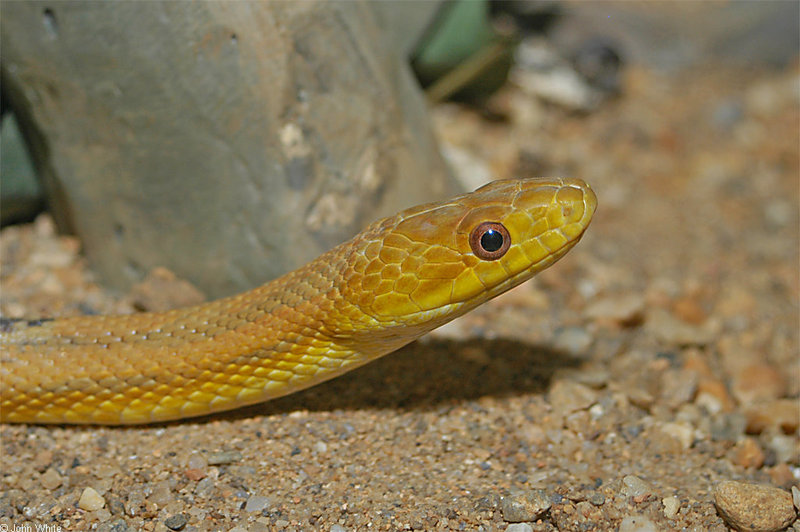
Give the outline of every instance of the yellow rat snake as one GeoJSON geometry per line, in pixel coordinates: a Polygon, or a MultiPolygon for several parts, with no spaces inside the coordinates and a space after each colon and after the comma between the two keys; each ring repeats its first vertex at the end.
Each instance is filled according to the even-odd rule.
{"type": "Polygon", "coordinates": [[[248,292],[196,306],[164,312],[111,316],[84,316],[42,320],[0,319],[0,421],[33,423],[136,424],[173,420],[231,409],[286,395],[342,374],[393,351],[534,276],[564,255],[582,237],[596,208],[596,196],[588,185],[577,179],[526,179],[493,182],[471,193],[442,202],[415,207],[372,224],[361,233],[296,270],[248,292]]]}

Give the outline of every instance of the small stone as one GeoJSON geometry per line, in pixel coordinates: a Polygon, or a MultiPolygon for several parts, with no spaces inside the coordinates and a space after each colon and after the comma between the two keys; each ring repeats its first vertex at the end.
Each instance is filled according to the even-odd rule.
{"type": "Polygon", "coordinates": [[[148,501],[156,504],[162,507],[166,505],[174,499],[170,489],[169,482],[165,480],[157,483],[154,487],[152,493],[148,497],[148,501]]]}
{"type": "Polygon", "coordinates": [[[767,472],[773,484],[779,486],[790,485],[797,481],[792,467],[785,463],[779,463],[774,466],[766,469],[767,472]]]}
{"type": "Polygon", "coordinates": [[[678,498],[673,495],[662,499],[662,504],[664,508],[664,514],[667,519],[674,519],[680,509],[680,502],[678,498]]]}
{"type": "Polygon", "coordinates": [[[57,488],[62,484],[63,480],[56,470],[52,468],[48,468],[45,472],[40,478],[40,482],[43,488],[49,490],[53,490],[57,488]]]}
{"type": "Polygon", "coordinates": [[[564,414],[568,414],[577,411],[587,409],[597,401],[597,393],[588,387],[570,380],[557,380],[551,387],[549,394],[549,401],[555,410],[564,414]]]}
{"type": "Polygon", "coordinates": [[[733,447],[731,459],[735,464],[745,468],[760,468],[764,463],[765,459],[765,455],[763,451],[756,441],[756,440],[750,437],[745,437],[733,447]]]}
{"type": "Polygon", "coordinates": [[[694,431],[691,425],[685,422],[668,422],[663,424],[659,427],[663,433],[669,437],[673,438],[680,446],[680,450],[686,450],[690,448],[694,440],[694,431]]]}
{"type": "Polygon", "coordinates": [[[33,465],[37,470],[41,471],[48,467],[51,463],[53,459],[53,452],[49,450],[45,450],[37,453],[33,460],[33,465]]]}
{"type": "Polygon", "coordinates": [[[652,489],[650,485],[639,477],[632,475],[626,475],[622,480],[623,485],[621,490],[621,494],[626,497],[639,498],[645,497],[651,493],[652,489]]]}
{"type": "Polygon", "coordinates": [[[187,461],[186,465],[187,469],[195,469],[204,470],[208,467],[208,462],[203,454],[195,451],[191,453],[187,461]]]}
{"type": "Polygon", "coordinates": [[[701,377],[698,383],[696,396],[694,401],[697,405],[706,409],[709,413],[714,414],[724,411],[729,412],[733,410],[735,406],[733,399],[728,392],[724,382],[715,378],[701,377]]]}
{"type": "Polygon", "coordinates": [[[330,532],[348,532],[348,529],[338,524],[335,524],[330,527],[330,532]]]}
{"type": "Polygon", "coordinates": [[[798,457],[798,450],[797,441],[794,436],[788,436],[781,434],[772,434],[766,439],[765,443],[767,448],[774,453],[776,463],[792,463],[797,461],[798,457]]]}
{"type": "Polygon", "coordinates": [[[553,342],[554,348],[573,356],[577,356],[586,354],[592,342],[592,337],[585,328],[579,327],[565,327],[557,330],[554,337],[553,342]]]}
{"type": "Polygon", "coordinates": [[[508,522],[518,522],[533,521],[550,508],[551,503],[544,490],[532,490],[528,491],[516,491],[503,498],[501,502],[501,509],[504,520],[508,522]]]}
{"type": "Polygon", "coordinates": [[[596,299],[586,307],[584,313],[589,319],[610,321],[624,326],[637,324],[641,322],[644,314],[645,304],[645,298],[640,294],[620,294],[610,295],[596,299]]]}
{"type": "Polygon", "coordinates": [[[127,522],[121,517],[116,518],[101,523],[97,528],[97,532],[127,532],[131,530],[128,526],[127,522]]]}
{"type": "Polygon", "coordinates": [[[791,490],[793,502],[796,510],[800,512],[800,489],[796,486],[792,486],[791,490]]]}
{"type": "Polygon", "coordinates": [[[124,516],[126,514],[125,510],[125,506],[121,500],[117,498],[112,498],[108,503],[109,509],[112,515],[124,516]]]}
{"type": "Polygon", "coordinates": [[[602,493],[598,492],[593,492],[590,496],[588,500],[592,505],[597,506],[602,506],[605,502],[605,497],[602,493]]]}
{"type": "Polygon", "coordinates": [[[796,516],[792,498],[788,492],[775,487],[735,481],[723,481],[715,487],[715,503],[722,518],[732,527],[740,531],[761,532],[776,532],[789,526],[794,520],[796,516]]]}
{"type": "Polygon", "coordinates": [[[272,503],[268,497],[256,495],[251,495],[248,499],[245,505],[245,512],[259,512],[263,510],[268,507],[272,503]]]}
{"type": "Polygon", "coordinates": [[[736,413],[722,414],[712,417],[710,421],[710,430],[712,441],[721,441],[736,442],[744,435],[746,424],[745,416],[737,412],[736,413]]]}
{"type": "Polygon", "coordinates": [[[749,434],[760,434],[768,429],[775,427],[779,428],[784,434],[791,434],[797,431],[800,425],[800,403],[795,399],[778,399],[778,400],[765,402],[756,404],[745,410],[746,421],[746,429],[749,434]]]}
{"type": "Polygon", "coordinates": [[[664,403],[671,408],[676,409],[682,405],[689,403],[696,394],[698,383],[698,374],[694,371],[681,369],[679,370],[667,370],[663,372],[660,379],[661,383],[661,390],[660,394],[664,403]]]}
{"type": "Polygon", "coordinates": [[[242,460],[242,454],[238,451],[224,451],[211,454],[208,458],[208,465],[223,465],[238,462],[242,460]]]}
{"type": "Polygon", "coordinates": [[[207,476],[207,472],[203,469],[193,468],[189,468],[184,471],[184,475],[190,480],[197,481],[201,480],[207,476]]]}
{"type": "Polygon", "coordinates": [[[676,301],[673,307],[674,314],[681,320],[694,325],[701,325],[706,321],[707,317],[706,313],[696,299],[687,296],[681,298],[676,301]]]}
{"type": "Polygon", "coordinates": [[[506,528],[506,532],[533,532],[532,528],[529,524],[525,523],[515,523],[510,525],[506,528]]]}
{"type": "Polygon", "coordinates": [[[714,339],[715,334],[711,327],[705,326],[698,326],[690,324],[661,309],[657,309],[648,317],[647,324],[647,329],[661,341],[667,344],[681,346],[701,346],[706,345],[714,339]]]}
{"type": "Polygon", "coordinates": [[[654,523],[646,517],[642,516],[631,516],[624,518],[620,524],[619,532],[658,532],[658,529],[654,523]]]}
{"type": "Polygon", "coordinates": [[[78,507],[86,511],[95,511],[101,509],[105,504],[105,500],[99,495],[97,491],[90,487],[86,487],[82,493],[78,503],[78,507]]]}
{"type": "Polygon", "coordinates": [[[647,391],[640,388],[632,387],[625,392],[629,401],[634,405],[648,411],[653,404],[655,398],[647,391]]]}
{"type": "Polygon", "coordinates": [[[156,267],[149,272],[143,281],[133,286],[130,291],[130,296],[133,306],[141,310],[150,311],[164,311],[180,307],[189,306],[204,302],[206,298],[202,292],[189,282],[180,278],[173,272],[163,267],[156,267]]]}
{"type": "Polygon", "coordinates": [[[171,530],[181,530],[185,527],[187,523],[187,519],[184,514],[180,513],[169,517],[164,521],[164,525],[171,530]]]}
{"type": "Polygon", "coordinates": [[[319,442],[315,442],[312,446],[313,451],[319,454],[321,454],[327,452],[327,444],[321,441],[317,441],[319,442]]]}
{"type": "Polygon", "coordinates": [[[734,377],[731,391],[741,404],[749,405],[757,402],[775,400],[784,395],[786,387],[784,376],[774,367],[766,364],[755,364],[742,368],[734,377]]]}

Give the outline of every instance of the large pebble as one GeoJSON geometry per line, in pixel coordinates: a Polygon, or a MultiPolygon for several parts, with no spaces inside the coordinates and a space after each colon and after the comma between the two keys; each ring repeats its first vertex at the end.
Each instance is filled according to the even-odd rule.
{"type": "Polygon", "coordinates": [[[542,490],[525,491],[513,492],[509,495],[503,498],[501,505],[503,519],[508,522],[518,522],[533,521],[550,508],[551,503],[546,493],[542,490]]]}
{"type": "Polygon", "coordinates": [[[796,516],[791,494],[781,489],[770,486],[734,481],[723,481],[715,487],[715,503],[720,514],[727,523],[736,530],[752,532],[776,532],[789,526],[795,520],[796,516]]]}
{"type": "Polygon", "coordinates": [[[101,509],[105,504],[105,500],[99,494],[97,491],[90,487],[86,487],[82,493],[78,503],[78,507],[86,511],[95,511],[101,509]]]}

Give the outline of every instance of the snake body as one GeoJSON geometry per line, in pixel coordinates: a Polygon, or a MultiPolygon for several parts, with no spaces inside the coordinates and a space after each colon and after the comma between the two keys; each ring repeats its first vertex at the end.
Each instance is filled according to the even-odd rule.
{"type": "Polygon", "coordinates": [[[83,316],[44,320],[0,320],[0,420],[7,422],[103,424],[137,424],[173,420],[221,411],[282,396],[335,377],[395,350],[435,328],[528,279],[560,258],[581,238],[596,208],[596,197],[588,185],[577,179],[525,179],[493,182],[469,194],[413,208],[374,223],[353,238],[298,269],[253,290],[213,302],[165,312],[110,316],[83,316]]]}

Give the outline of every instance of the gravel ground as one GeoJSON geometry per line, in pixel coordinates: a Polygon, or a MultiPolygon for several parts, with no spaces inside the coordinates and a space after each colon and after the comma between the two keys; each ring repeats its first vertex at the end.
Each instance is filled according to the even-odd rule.
{"type": "MultiPolygon", "coordinates": [[[[768,530],[794,527],[800,474],[800,357],[798,353],[800,281],[800,189],[798,69],[780,73],[704,69],[671,77],[633,68],[626,73],[623,95],[592,113],[578,115],[539,103],[510,87],[492,101],[493,117],[448,104],[433,111],[441,139],[463,173],[484,169],[499,178],[526,175],[571,175],[593,184],[601,205],[583,242],[551,270],[405,349],[329,383],[271,403],[213,417],[157,426],[124,428],[1,426],[0,531],[47,523],[65,530],[511,530],[726,530],[731,523],[741,529],[768,530]]],[[[2,315],[10,317],[129,311],[195,297],[164,271],[124,297],[115,298],[95,286],[74,238],[55,236],[50,220],[43,215],[34,224],[7,228],[0,233],[2,260],[2,315]]]]}

